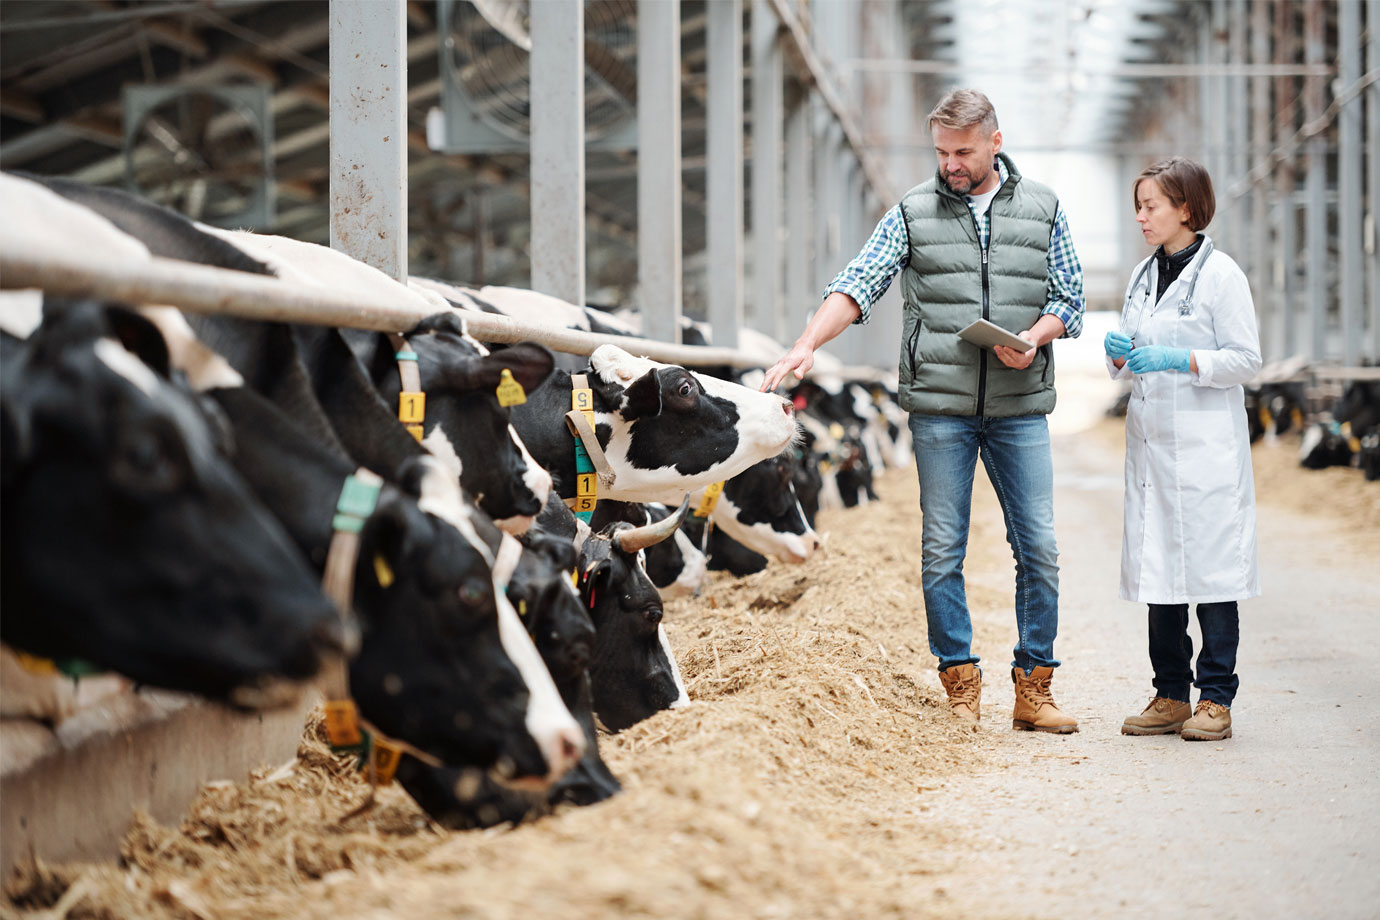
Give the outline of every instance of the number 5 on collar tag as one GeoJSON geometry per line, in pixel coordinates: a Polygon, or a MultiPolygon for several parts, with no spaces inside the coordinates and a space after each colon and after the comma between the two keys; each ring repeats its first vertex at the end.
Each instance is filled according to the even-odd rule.
{"type": "Polygon", "coordinates": [[[515,380],[510,370],[506,368],[501,370],[500,381],[496,390],[498,401],[501,407],[508,407],[522,404],[526,402],[526,393],[521,384],[515,380]]]}

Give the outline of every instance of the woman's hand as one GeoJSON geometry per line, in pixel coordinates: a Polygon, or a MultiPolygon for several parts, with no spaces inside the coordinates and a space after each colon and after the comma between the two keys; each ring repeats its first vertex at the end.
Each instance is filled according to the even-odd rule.
{"type": "Polygon", "coordinates": [[[1118,331],[1109,331],[1104,340],[1104,350],[1107,356],[1115,361],[1126,358],[1132,349],[1132,343],[1129,337],[1118,331]]]}
{"type": "Polygon", "coordinates": [[[1126,360],[1126,365],[1136,374],[1173,370],[1185,373],[1189,373],[1192,365],[1191,353],[1190,349],[1155,345],[1148,345],[1134,348],[1126,360]]]}
{"type": "Polygon", "coordinates": [[[1023,352],[1016,349],[999,345],[993,347],[998,358],[1008,367],[1019,370],[1027,368],[1032,362],[1037,350],[1037,343],[1032,330],[1026,330],[1018,334],[1019,337],[1031,343],[1031,347],[1023,352]]]}

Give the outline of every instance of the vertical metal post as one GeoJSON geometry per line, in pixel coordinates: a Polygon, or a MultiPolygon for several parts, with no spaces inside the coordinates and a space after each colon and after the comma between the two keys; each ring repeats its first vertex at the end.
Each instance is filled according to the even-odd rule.
{"type": "Polygon", "coordinates": [[[778,39],[779,21],[767,0],[754,0],[751,17],[752,89],[752,156],[751,183],[752,237],[752,296],[748,316],[748,324],[762,332],[774,335],[781,302],[781,265],[779,235],[781,216],[782,157],[784,109],[784,75],[783,52],[778,39]]]}
{"type": "Polygon", "coordinates": [[[638,48],[637,67],[638,89],[638,259],[644,331],[649,338],[679,343],[682,293],[682,193],[680,101],[680,0],[638,0],[638,48]]]}
{"type": "Polygon", "coordinates": [[[809,90],[802,86],[788,115],[785,128],[786,140],[785,188],[786,266],[785,307],[780,313],[774,334],[781,342],[789,342],[797,326],[801,324],[811,300],[813,251],[811,227],[812,202],[811,187],[811,110],[809,90]]]}
{"type": "MultiPolygon", "coordinates": [[[[1197,83],[1198,111],[1200,123],[1199,135],[1202,147],[1201,164],[1212,174],[1214,165],[1214,151],[1212,145],[1215,115],[1212,103],[1212,78],[1205,69],[1197,83]]],[[[1198,30],[1198,57],[1201,64],[1209,65],[1214,62],[1213,51],[1214,45],[1211,20],[1211,0],[1200,6],[1202,22],[1198,30]]]]}
{"type": "Polygon", "coordinates": [[[403,0],[331,0],[329,11],[330,120],[330,246],[368,264],[399,280],[407,280],[407,71],[405,14],[403,0]]]}
{"type": "Polygon", "coordinates": [[[485,284],[488,227],[487,222],[487,196],[484,189],[478,188],[470,193],[469,198],[472,211],[473,243],[472,242],[473,272],[472,283],[476,285],[485,284]]]}
{"type": "Polygon", "coordinates": [[[737,348],[739,329],[743,321],[743,218],[744,214],[743,147],[742,0],[721,0],[707,5],[707,139],[706,143],[707,245],[710,270],[708,274],[708,319],[713,327],[714,345],[737,348]]]}
{"type": "Polygon", "coordinates": [[[530,6],[531,55],[530,60],[531,158],[531,288],[581,306],[585,300],[585,155],[584,132],[584,28],[583,3],[535,3],[530,6]]]}
{"type": "MultiPolygon", "coordinates": [[[[1249,110],[1247,90],[1247,78],[1243,75],[1236,75],[1225,79],[1228,104],[1226,129],[1229,136],[1226,148],[1224,183],[1235,187],[1246,180],[1249,169],[1249,110]]],[[[1231,221],[1230,246],[1239,253],[1242,264],[1247,267],[1248,278],[1255,256],[1250,247],[1251,198],[1248,189],[1241,189],[1242,193],[1234,199],[1230,210],[1231,221]]],[[[1228,19],[1228,58],[1231,64],[1238,67],[1247,63],[1246,51],[1249,27],[1246,10],[1246,0],[1232,0],[1226,12],[1228,19]]]]}
{"type": "MultiPolygon", "coordinates": [[[[1380,361],[1380,81],[1371,83],[1366,92],[1368,99],[1368,126],[1366,142],[1369,152],[1369,237],[1366,251],[1369,268],[1369,333],[1367,357],[1374,361],[1380,361]]],[[[1368,71],[1380,69],[1380,0],[1367,0],[1367,23],[1369,35],[1368,52],[1368,71]]]]}
{"type": "Polygon", "coordinates": [[[818,206],[815,217],[816,240],[815,253],[814,295],[808,305],[811,312],[818,306],[819,296],[842,267],[839,263],[839,204],[841,196],[838,191],[841,165],[837,125],[822,107],[818,114],[818,140],[816,148],[816,181],[818,206]]]}
{"type": "MultiPolygon", "coordinates": [[[[1326,157],[1325,139],[1321,132],[1307,139],[1307,158],[1305,230],[1307,261],[1306,301],[1311,319],[1311,337],[1310,356],[1315,361],[1323,361],[1327,356],[1328,302],[1326,259],[1327,249],[1326,157]]],[[[1305,60],[1310,65],[1325,64],[1324,31],[1325,6],[1318,1],[1305,4],[1305,60]]],[[[1308,76],[1306,89],[1305,116],[1308,123],[1315,123],[1324,113],[1325,76],[1308,76]]]]}
{"type": "MultiPolygon", "coordinates": [[[[1231,80],[1223,74],[1210,78],[1213,118],[1212,129],[1213,165],[1209,167],[1211,175],[1215,177],[1220,212],[1224,219],[1218,231],[1226,236],[1228,245],[1235,245],[1231,240],[1232,201],[1224,196],[1229,184],[1231,160],[1229,147],[1231,130],[1236,122],[1229,109],[1228,93],[1231,80]]],[[[1228,34],[1229,24],[1227,0],[1213,0],[1211,7],[1212,39],[1211,51],[1213,64],[1224,65],[1230,62],[1229,41],[1220,37],[1228,34]]]]}
{"type": "MultiPolygon", "coordinates": [[[[1362,169],[1364,153],[1362,137],[1362,98],[1357,95],[1342,104],[1339,112],[1338,173],[1338,228],[1340,325],[1343,363],[1348,366],[1357,365],[1362,348],[1364,331],[1364,282],[1362,226],[1363,189],[1362,184],[1362,169]]],[[[1361,76],[1361,5],[1355,1],[1338,3],[1339,83],[1344,91],[1358,82],[1361,76]]]]}
{"type": "MultiPolygon", "coordinates": [[[[1250,269],[1248,273],[1258,312],[1264,320],[1260,323],[1262,336],[1262,354],[1268,354],[1271,347],[1278,348],[1274,319],[1279,314],[1271,280],[1269,250],[1270,235],[1267,196],[1269,178],[1267,174],[1254,181],[1250,193],[1250,269]]],[[[1251,142],[1247,168],[1252,174],[1268,154],[1272,113],[1270,107],[1270,81],[1268,77],[1257,76],[1251,79],[1251,142]]],[[[1251,30],[1251,64],[1269,65],[1269,11],[1265,2],[1252,5],[1251,30]]]]}
{"type": "MultiPolygon", "coordinates": [[[[1282,332],[1280,357],[1289,358],[1301,353],[1298,329],[1299,312],[1296,271],[1298,210],[1296,201],[1297,187],[1297,158],[1291,155],[1278,164],[1276,177],[1279,214],[1277,222],[1280,269],[1279,289],[1282,332]]],[[[1297,46],[1293,0],[1278,0],[1275,25],[1276,63],[1293,64],[1297,46]]],[[[1297,113],[1286,118],[1284,113],[1296,111],[1293,78],[1279,77],[1275,83],[1274,109],[1279,120],[1275,141],[1281,145],[1293,136],[1297,122],[1297,113]]]]}

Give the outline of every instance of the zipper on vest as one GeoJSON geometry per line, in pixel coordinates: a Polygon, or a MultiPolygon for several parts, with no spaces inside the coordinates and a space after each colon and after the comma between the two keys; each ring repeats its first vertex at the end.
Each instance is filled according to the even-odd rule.
{"type": "MultiPolygon", "coordinates": [[[[986,320],[990,320],[989,250],[983,247],[981,254],[982,317],[986,320]]],[[[976,415],[982,417],[985,406],[985,395],[987,371],[987,351],[984,347],[980,352],[979,380],[976,415]]],[[[990,244],[990,223],[989,225],[989,246],[990,244]]]]}

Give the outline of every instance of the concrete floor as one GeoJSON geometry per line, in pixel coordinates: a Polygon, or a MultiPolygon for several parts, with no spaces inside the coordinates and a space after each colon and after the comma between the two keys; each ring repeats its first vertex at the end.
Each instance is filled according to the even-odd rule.
{"type": "MultiPolygon", "coordinates": [[[[977,649],[987,666],[982,732],[1003,734],[994,765],[945,783],[944,832],[958,839],[940,855],[934,874],[936,905],[948,903],[968,917],[1291,917],[1374,918],[1380,915],[1380,785],[1377,777],[1375,658],[1380,642],[1380,562],[1358,555],[1354,539],[1340,536],[1322,519],[1260,506],[1260,561],[1265,594],[1242,605],[1241,686],[1233,710],[1234,738],[1218,743],[1186,743],[1177,736],[1123,737],[1119,724],[1152,696],[1143,607],[1116,600],[1121,528],[1121,456],[1093,438],[1056,436],[1056,522],[1061,551],[1061,623],[1054,695],[1081,723],[1080,733],[1065,737],[1011,732],[1006,647],[977,649]]],[[[993,623],[1009,638],[1013,623],[993,623]]]]}

